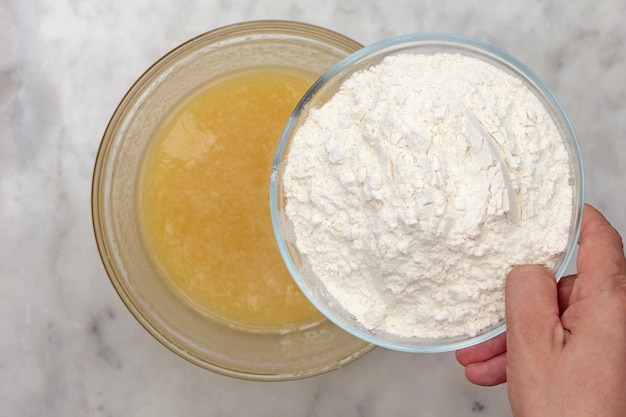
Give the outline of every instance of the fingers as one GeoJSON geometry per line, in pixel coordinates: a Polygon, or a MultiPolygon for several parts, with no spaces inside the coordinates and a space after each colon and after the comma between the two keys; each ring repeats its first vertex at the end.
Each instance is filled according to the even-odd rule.
{"type": "Polygon", "coordinates": [[[571,294],[575,284],[577,276],[575,275],[570,275],[561,278],[558,283],[558,300],[559,310],[561,314],[568,308],[570,304],[571,294]]]}
{"type": "Polygon", "coordinates": [[[501,334],[478,345],[463,349],[456,352],[456,357],[458,362],[465,367],[465,374],[467,379],[474,384],[485,386],[491,386],[500,384],[506,382],[506,334],[501,334]]]}
{"type": "Polygon", "coordinates": [[[619,279],[623,280],[626,276],[626,261],[624,257],[624,250],[621,236],[617,232],[600,212],[590,205],[585,205],[579,241],[579,249],[577,265],[578,277],[583,280],[594,280],[595,284],[606,279],[612,280],[619,279]]]}
{"type": "Polygon", "coordinates": [[[475,346],[457,351],[456,358],[464,366],[467,379],[478,385],[490,386],[506,382],[507,350],[508,340],[512,341],[514,346],[536,346],[549,349],[556,341],[554,337],[554,329],[560,326],[560,318],[556,279],[552,271],[542,267],[529,265],[514,268],[507,278],[505,290],[507,333],[475,346]]]}
{"type": "Polygon", "coordinates": [[[508,360],[508,370],[514,373],[536,373],[541,374],[541,370],[532,365],[550,363],[555,349],[563,348],[568,335],[561,322],[561,314],[586,291],[591,291],[604,281],[612,280],[626,287],[626,261],[621,237],[600,212],[591,206],[587,205],[584,213],[579,242],[578,262],[577,266],[578,274],[564,277],[557,283],[553,272],[541,266],[526,265],[514,268],[507,277],[505,289],[507,333],[476,346],[457,351],[456,358],[464,366],[467,379],[475,384],[489,386],[506,382],[507,364],[508,360]]]}
{"type": "Polygon", "coordinates": [[[532,346],[535,350],[534,354],[548,353],[554,345],[563,343],[563,332],[560,320],[557,286],[554,273],[543,267],[531,265],[515,267],[509,274],[506,281],[505,290],[507,333],[507,347],[511,354],[511,346],[522,347],[532,346]]]}
{"type": "Polygon", "coordinates": [[[501,354],[506,352],[506,334],[501,334],[493,338],[477,345],[456,351],[456,358],[459,363],[464,366],[474,363],[484,362],[501,354]]]}
{"type": "Polygon", "coordinates": [[[474,384],[484,386],[494,386],[506,382],[507,353],[505,352],[484,362],[471,363],[465,367],[465,374],[467,379],[474,384]]]}

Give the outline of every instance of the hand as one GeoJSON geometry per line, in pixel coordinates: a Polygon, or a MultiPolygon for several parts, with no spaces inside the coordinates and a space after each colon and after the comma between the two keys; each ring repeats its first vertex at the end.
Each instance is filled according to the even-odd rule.
{"type": "Polygon", "coordinates": [[[457,360],[464,366],[467,378],[478,385],[494,385],[508,381],[509,400],[515,417],[596,416],[626,416],[626,263],[622,241],[618,233],[596,209],[587,205],[584,212],[579,244],[576,275],[563,277],[557,285],[553,272],[538,266],[523,266],[514,268],[507,278],[505,289],[507,333],[483,343],[457,352],[457,360]]]}

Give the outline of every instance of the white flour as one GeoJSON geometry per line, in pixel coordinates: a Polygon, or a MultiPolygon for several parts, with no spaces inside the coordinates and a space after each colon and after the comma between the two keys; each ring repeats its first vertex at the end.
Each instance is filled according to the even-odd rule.
{"type": "Polygon", "coordinates": [[[520,80],[480,60],[453,54],[418,55],[400,54],[351,77],[327,104],[312,111],[294,136],[283,175],[287,218],[292,222],[296,246],[313,271],[339,305],[367,329],[402,337],[436,338],[472,335],[504,318],[504,279],[512,265],[534,263],[553,268],[565,249],[571,220],[573,199],[567,151],[557,127],[537,98],[520,80]]]}

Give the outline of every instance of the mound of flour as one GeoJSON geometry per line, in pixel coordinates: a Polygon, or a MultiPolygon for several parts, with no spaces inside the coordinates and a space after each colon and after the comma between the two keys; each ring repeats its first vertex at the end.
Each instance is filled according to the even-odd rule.
{"type": "Polygon", "coordinates": [[[455,54],[399,54],[351,76],[325,106],[312,110],[293,138],[284,169],[285,214],[293,226],[295,243],[317,278],[345,312],[371,331],[403,337],[437,338],[476,334],[504,318],[504,280],[513,265],[532,263],[554,268],[567,245],[573,202],[568,155],[561,136],[549,113],[535,96],[519,79],[479,59],[455,54]]]}

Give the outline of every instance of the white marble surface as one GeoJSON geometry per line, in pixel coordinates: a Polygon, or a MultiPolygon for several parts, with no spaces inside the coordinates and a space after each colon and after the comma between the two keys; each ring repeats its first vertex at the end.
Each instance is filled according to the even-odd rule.
{"type": "Polygon", "coordinates": [[[365,44],[401,33],[432,31],[462,34],[493,43],[521,59],[542,77],[564,106],[578,135],[586,168],[587,200],[601,208],[622,233],[626,235],[626,145],[626,28],[623,24],[626,8],[624,0],[522,0],[518,1],[366,0],[219,0],[110,0],[0,0],[0,416],[11,416],[248,415],[269,416],[510,416],[505,386],[488,389],[469,385],[451,354],[423,355],[377,350],[344,369],[302,381],[279,383],[258,383],[229,379],[192,366],[166,349],[144,331],[118,299],[101,266],[92,231],[90,212],[91,173],[98,145],[108,119],[128,87],[154,60],[190,37],[225,24],[246,20],[272,18],[304,21],[335,29],[365,44]]]}

